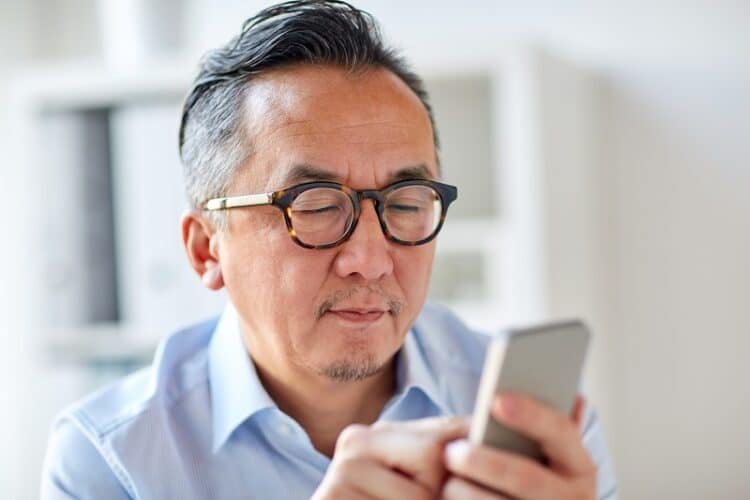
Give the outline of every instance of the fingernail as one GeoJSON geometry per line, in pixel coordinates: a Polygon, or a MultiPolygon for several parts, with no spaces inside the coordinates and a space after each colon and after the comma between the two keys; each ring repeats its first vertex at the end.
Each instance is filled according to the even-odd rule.
{"type": "Polygon", "coordinates": [[[466,440],[457,440],[450,443],[446,446],[445,451],[446,458],[449,463],[459,463],[464,460],[470,451],[470,446],[466,440]]]}

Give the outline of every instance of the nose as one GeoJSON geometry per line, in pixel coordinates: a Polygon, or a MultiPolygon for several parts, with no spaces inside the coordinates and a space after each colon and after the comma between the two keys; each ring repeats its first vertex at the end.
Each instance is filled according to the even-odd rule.
{"type": "Polygon", "coordinates": [[[359,275],[369,282],[375,282],[392,273],[393,269],[393,261],[389,249],[390,244],[383,233],[373,202],[366,199],[362,204],[359,220],[355,230],[347,241],[342,244],[334,265],[336,273],[341,277],[346,277],[354,275],[359,275]]]}

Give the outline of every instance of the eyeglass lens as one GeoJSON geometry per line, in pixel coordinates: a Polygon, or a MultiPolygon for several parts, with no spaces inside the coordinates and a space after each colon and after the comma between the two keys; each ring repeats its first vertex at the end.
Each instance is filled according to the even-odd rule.
{"type": "MultiPolygon", "coordinates": [[[[289,214],[294,232],[299,240],[307,245],[318,246],[331,244],[341,239],[349,230],[354,221],[354,205],[348,194],[333,188],[320,187],[307,190],[295,198],[290,207],[289,214]]],[[[442,213],[441,197],[431,187],[418,185],[399,188],[387,193],[382,208],[382,216],[390,234],[396,239],[406,242],[416,242],[430,237],[439,225],[442,213]]]]}

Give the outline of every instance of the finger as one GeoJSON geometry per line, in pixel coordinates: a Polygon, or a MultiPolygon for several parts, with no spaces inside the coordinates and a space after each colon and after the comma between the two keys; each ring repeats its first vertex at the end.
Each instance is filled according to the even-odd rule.
{"type": "Polygon", "coordinates": [[[583,431],[585,412],[586,402],[585,397],[579,394],[576,398],[573,408],[571,412],[571,418],[578,429],[580,435],[583,431]]]}
{"type": "Polygon", "coordinates": [[[560,498],[562,493],[567,487],[563,480],[537,462],[520,455],[488,447],[471,445],[467,440],[457,440],[446,446],[445,455],[446,468],[452,473],[496,491],[500,491],[511,496],[530,500],[560,498]]]}
{"type": "Polygon", "coordinates": [[[442,451],[446,441],[466,436],[468,429],[468,419],[461,417],[450,417],[415,420],[406,422],[383,422],[371,427],[356,425],[347,427],[338,439],[334,456],[341,455],[345,457],[349,455],[364,456],[372,458],[389,468],[401,471],[434,493],[438,491],[444,476],[444,468],[442,462],[442,451]]]}
{"type": "Polygon", "coordinates": [[[450,416],[446,417],[433,417],[411,420],[394,422],[388,421],[378,421],[371,427],[376,430],[380,429],[399,428],[420,434],[427,435],[442,441],[457,439],[468,435],[470,424],[470,418],[466,416],[450,416]]]}
{"type": "Polygon", "coordinates": [[[434,493],[429,490],[424,486],[395,471],[386,468],[378,462],[364,459],[350,461],[339,466],[338,473],[345,476],[344,481],[350,485],[353,489],[368,498],[387,500],[394,498],[406,498],[418,500],[429,500],[434,497],[434,493]]]}
{"type": "Polygon", "coordinates": [[[538,442],[553,468],[565,474],[572,475],[581,475],[589,473],[594,466],[588,453],[582,443],[580,435],[575,424],[570,418],[523,395],[506,393],[495,399],[492,410],[493,416],[509,427],[538,442]]]}
{"type": "Polygon", "coordinates": [[[509,497],[503,496],[497,493],[492,493],[463,479],[456,477],[451,477],[446,483],[443,489],[441,499],[448,500],[463,500],[467,499],[480,500],[498,500],[509,499],[509,497]]]}

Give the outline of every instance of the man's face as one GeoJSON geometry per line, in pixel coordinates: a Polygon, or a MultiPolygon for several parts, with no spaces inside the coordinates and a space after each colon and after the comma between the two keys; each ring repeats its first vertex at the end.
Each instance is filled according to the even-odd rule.
{"type": "MultiPolygon", "coordinates": [[[[226,289],[240,316],[246,341],[254,358],[262,366],[299,374],[315,373],[341,380],[359,379],[377,372],[398,349],[424,303],[433,260],[435,242],[415,247],[401,246],[387,240],[380,227],[373,202],[364,200],[359,223],[349,240],[337,247],[324,250],[301,248],[290,239],[281,211],[271,206],[237,209],[228,212],[228,229],[219,236],[219,259],[226,289]]],[[[384,69],[351,74],[334,67],[302,65],[272,71],[254,81],[246,99],[245,127],[252,154],[233,181],[229,196],[277,190],[325,176],[356,189],[381,188],[407,175],[437,178],[435,150],[429,116],[420,101],[400,79],[384,69]]]]}

